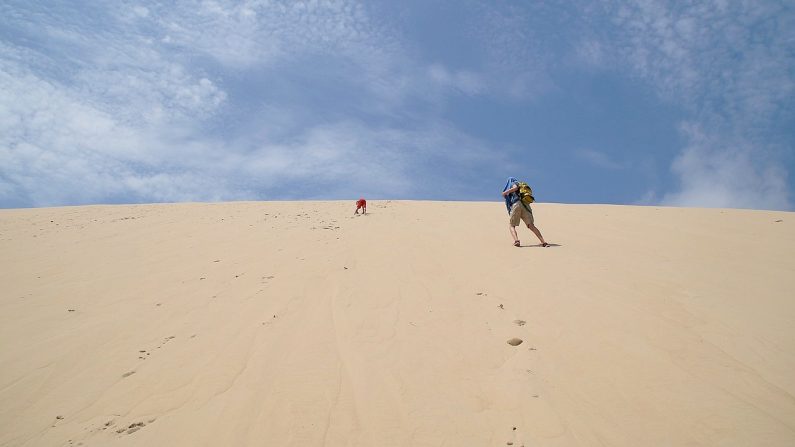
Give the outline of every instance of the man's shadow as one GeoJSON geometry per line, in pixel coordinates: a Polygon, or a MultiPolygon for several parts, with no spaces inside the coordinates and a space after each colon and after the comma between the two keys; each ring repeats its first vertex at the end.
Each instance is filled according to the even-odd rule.
{"type": "Polygon", "coordinates": [[[558,247],[563,246],[560,244],[550,243],[549,242],[547,247],[543,247],[542,244],[524,245],[520,245],[519,248],[543,248],[558,247]]]}

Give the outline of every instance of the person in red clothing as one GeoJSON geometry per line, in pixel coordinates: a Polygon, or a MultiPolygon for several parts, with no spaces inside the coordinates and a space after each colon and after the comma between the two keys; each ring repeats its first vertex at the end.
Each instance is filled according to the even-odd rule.
{"type": "Polygon", "coordinates": [[[362,208],[362,214],[366,214],[366,201],[364,198],[360,198],[356,203],[356,209],[354,214],[358,214],[360,208],[361,210],[362,208]]]}

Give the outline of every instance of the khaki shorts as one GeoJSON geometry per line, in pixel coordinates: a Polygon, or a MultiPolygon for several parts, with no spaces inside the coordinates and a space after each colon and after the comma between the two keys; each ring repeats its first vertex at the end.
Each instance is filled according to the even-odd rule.
{"type": "Polygon", "coordinates": [[[512,206],[510,214],[510,226],[515,227],[519,225],[520,219],[527,225],[534,225],[534,218],[531,209],[529,205],[524,205],[519,201],[512,206]]]}

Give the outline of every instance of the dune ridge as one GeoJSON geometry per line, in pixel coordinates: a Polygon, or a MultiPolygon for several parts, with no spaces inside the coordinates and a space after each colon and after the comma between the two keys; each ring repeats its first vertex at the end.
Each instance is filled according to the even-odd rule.
{"type": "Polygon", "coordinates": [[[367,216],[353,216],[353,201],[309,201],[90,206],[0,211],[0,446],[144,445],[515,446],[795,445],[795,212],[590,205],[534,204],[536,223],[553,247],[541,248],[529,230],[519,227],[523,248],[512,247],[503,204],[493,202],[370,201],[367,216]]]}

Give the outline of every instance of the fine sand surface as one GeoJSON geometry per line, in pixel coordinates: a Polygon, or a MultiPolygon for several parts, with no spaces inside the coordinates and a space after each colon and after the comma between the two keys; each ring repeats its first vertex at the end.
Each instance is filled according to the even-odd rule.
{"type": "Polygon", "coordinates": [[[0,211],[0,446],[14,446],[742,446],[795,446],[795,213],[591,205],[535,204],[536,222],[553,247],[541,248],[527,228],[519,227],[523,248],[512,247],[503,203],[371,201],[368,216],[353,216],[354,201],[94,206],[0,211]]]}

